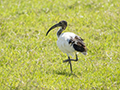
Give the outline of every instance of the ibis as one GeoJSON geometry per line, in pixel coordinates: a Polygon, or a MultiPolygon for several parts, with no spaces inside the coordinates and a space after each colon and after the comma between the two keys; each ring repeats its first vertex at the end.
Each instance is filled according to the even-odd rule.
{"type": "Polygon", "coordinates": [[[61,33],[66,29],[67,25],[67,22],[64,20],[63,20],[58,23],[54,25],[47,31],[46,36],[47,36],[49,32],[53,29],[57,27],[61,27],[60,28],[57,32],[57,38],[58,36],[57,45],[62,52],[67,54],[68,58],[69,59],[67,59],[62,62],[69,62],[70,66],[71,74],[73,71],[72,70],[72,66],[71,61],[78,61],[78,55],[77,57],[78,52],[80,52],[85,55],[87,54],[87,49],[84,42],[83,43],[84,40],[82,38],[75,34],[71,32],[69,32],[61,33]],[[75,53],[76,59],[71,59],[70,56],[74,56],[75,53]]]}

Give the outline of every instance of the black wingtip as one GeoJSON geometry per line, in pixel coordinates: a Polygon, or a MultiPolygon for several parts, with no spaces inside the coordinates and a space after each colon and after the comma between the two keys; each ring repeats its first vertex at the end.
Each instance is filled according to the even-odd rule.
{"type": "Polygon", "coordinates": [[[81,45],[81,46],[74,44],[73,43],[73,47],[76,51],[81,52],[86,52],[87,51],[86,48],[87,47],[85,47],[81,45]]]}

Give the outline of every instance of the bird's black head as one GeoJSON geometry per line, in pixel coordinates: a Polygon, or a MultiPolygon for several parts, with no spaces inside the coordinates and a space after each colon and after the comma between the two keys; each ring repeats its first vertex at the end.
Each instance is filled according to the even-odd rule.
{"type": "Polygon", "coordinates": [[[65,30],[67,26],[67,22],[64,20],[63,20],[58,23],[62,28],[63,29],[65,30]]]}
{"type": "Polygon", "coordinates": [[[67,22],[64,20],[63,20],[58,23],[54,25],[47,31],[46,36],[47,36],[50,31],[56,27],[62,27],[62,30],[65,30],[67,26],[67,22]]]}

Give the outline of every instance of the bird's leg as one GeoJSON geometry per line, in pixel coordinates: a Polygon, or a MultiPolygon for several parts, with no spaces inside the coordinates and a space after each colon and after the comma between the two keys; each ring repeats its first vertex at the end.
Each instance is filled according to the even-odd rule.
{"type": "Polygon", "coordinates": [[[70,58],[68,55],[68,59],[63,61],[64,62],[69,62],[70,66],[71,74],[72,72],[72,66],[71,61],[78,61],[78,58],[76,53],[76,59],[70,59],[70,58]]]}
{"type": "Polygon", "coordinates": [[[72,74],[72,67],[71,60],[69,60],[70,68],[72,74]]]}
{"type": "Polygon", "coordinates": [[[63,62],[74,61],[78,61],[78,57],[76,53],[76,59],[70,59],[70,58],[68,55],[68,59],[63,61],[63,62]]]}
{"type": "Polygon", "coordinates": [[[68,55],[68,59],[67,60],[69,61],[71,73],[72,73],[72,66],[70,57],[68,55]]]}

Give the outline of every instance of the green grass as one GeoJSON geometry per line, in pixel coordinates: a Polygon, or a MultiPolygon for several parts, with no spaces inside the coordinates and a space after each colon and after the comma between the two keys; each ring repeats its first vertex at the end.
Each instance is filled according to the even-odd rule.
{"type": "Polygon", "coordinates": [[[40,89],[47,90],[79,90],[91,90],[89,89],[98,90],[116,90],[120,89],[120,2],[117,0],[67,0],[62,1],[54,0],[1,0],[0,3],[0,89],[3,90],[10,90],[8,89],[15,90],[42,90],[40,89]],[[79,53],[79,62],[72,62],[73,67],[73,71],[76,76],[70,74],[69,64],[61,62],[66,59],[67,59],[67,55],[60,51],[56,44],[57,38],[56,34],[57,30],[51,31],[47,37],[45,35],[48,29],[53,25],[57,23],[62,20],[66,20],[68,22],[68,26],[65,32],[70,31],[68,32],[73,32],[85,39],[85,43],[88,49],[88,55],[85,56],[79,53]]]}

